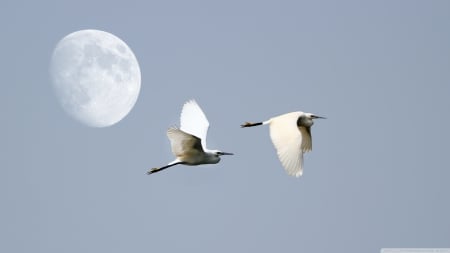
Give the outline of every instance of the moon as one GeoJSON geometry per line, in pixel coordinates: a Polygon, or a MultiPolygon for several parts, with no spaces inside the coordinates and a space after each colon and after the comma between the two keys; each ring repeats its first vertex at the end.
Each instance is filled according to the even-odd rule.
{"type": "Polygon", "coordinates": [[[95,127],[105,127],[110,126],[120,121],[129,113],[136,103],[139,94],[141,83],[141,73],[137,59],[127,44],[113,34],[97,30],[80,30],[67,35],[58,42],[52,54],[50,65],[50,73],[54,89],[57,97],[64,110],[75,119],[88,126],[95,127]]]}

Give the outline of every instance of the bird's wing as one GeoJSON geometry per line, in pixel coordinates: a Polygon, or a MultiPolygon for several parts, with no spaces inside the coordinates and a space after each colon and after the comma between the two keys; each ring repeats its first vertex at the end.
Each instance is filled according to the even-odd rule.
{"type": "Polygon", "coordinates": [[[206,140],[207,132],[209,127],[209,123],[204,113],[195,100],[188,100],[184,105],[181,113],[180,120],[180,129],[185,132],[193,135],[201,139],[201,143],[204,150],[206,150],[206,140]]]}
{"type": "Polygon", "coordinates": [[[301,150],[304,152],[308,152],[312,150],[312,143],[311,132],[311,128],[309,127],[298,127],[298,129],[300,132],[302,136],[301,150]]]}
{"type": "Polygon", "coordinates": [[[299,113],[295,112],[282,115],[271,119],[270,122],[270,135],[273,143],[277,151],[278,156],[282,164],[286,171],[289,175],[298,177],[302,175],[303,169],[302,135],[298,128],[296,123],[298,118],[299,113]]]}
{"type": "Polygon", "coordinates": [[[202,145],[201,144],[201,140],[197,137],[187,133],[175,127],[170,127],[167,132],[167,135],[171,143],[171,147],[173,154],[177,157],[194,156],[199,153],[203,153],[202,145]]]}

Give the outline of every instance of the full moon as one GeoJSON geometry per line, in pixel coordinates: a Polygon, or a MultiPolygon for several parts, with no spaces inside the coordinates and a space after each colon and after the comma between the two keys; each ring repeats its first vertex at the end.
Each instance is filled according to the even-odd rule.
{"type": "Polygon", "coordinates": [[[137,59],[126,43],[112,34],[97,30],[82,30],[70,34],[59,41],[52,54],[50,65],[50,73],[56,95],[64,110],[75,119],[91,127],[105,127],[113,125],[123,119],[132,109],[138,97],[141,84],[141,74],[137,59]]]}

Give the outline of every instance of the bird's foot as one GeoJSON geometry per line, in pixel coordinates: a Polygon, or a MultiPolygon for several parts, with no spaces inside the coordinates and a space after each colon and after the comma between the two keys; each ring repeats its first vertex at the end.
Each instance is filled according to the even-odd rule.
{"type": "Polygon", "coordinates": [[[146,174],[149,175],[158,171],[159,171],[159,168],[153,168],[149,170],[148,170],[146,174]]]}
{"type": "Polygon", "coordinates": [[[243,128],[246,127],[250,127],[258,125],[258,123],[245,122],[245,123],[240,125],[242,129],[243,128]]]}
{"type": "Polygon", "coordinates": [[[240,125],[242,128],[251,126],[253,124],[250,122],[245,122],[245,123],[240,125]]]}

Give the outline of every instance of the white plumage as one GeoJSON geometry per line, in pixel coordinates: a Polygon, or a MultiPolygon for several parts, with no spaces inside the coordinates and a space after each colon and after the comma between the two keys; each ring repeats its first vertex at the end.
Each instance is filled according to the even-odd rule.
{"type": "Polygon", "coordinates": [[[292,176],[299,177],[303,174],[303,154],[312,150],[311,126],[314,124],[313,119],[318,118],[324,118],[310,113],[305,113],[300,111],[298,112],[292,112],[275,117],[263,122],[253,123],[247,122],[240,126],[243,127],[250,127],[269,124],[270,130],[270,136],[277,152],[278,157],[283,166],[288,174],[292,176]]]}
{"type": "Polygon", "coordinates": [[[180,129],[185,132],[195,136],[201,139],[202,146],[205,151],[206,149],[206,140],[207,132],[209,127],[209,123],[204,113],[195,100],[188,100],[184,105],[181,113],[180,120],[180,129]]]}
{"type": "Polygon", "coordinates": [[[190,100],[184,104],[180,118],[180,128],[174,127],[168,128],[167,135],[171,143],[172,152],[176,157],[176,159],[165,166],[158,168],[153,168],[146,173],[151,174],[173,166],[179,164],[191,165],[210,164],[219,163],[221,155],[232,155],[232,153],[223,152],[219,150],[209,150],[206,146],[206,139],[209,123],[204,113],[195,100],[190,100]]]}

